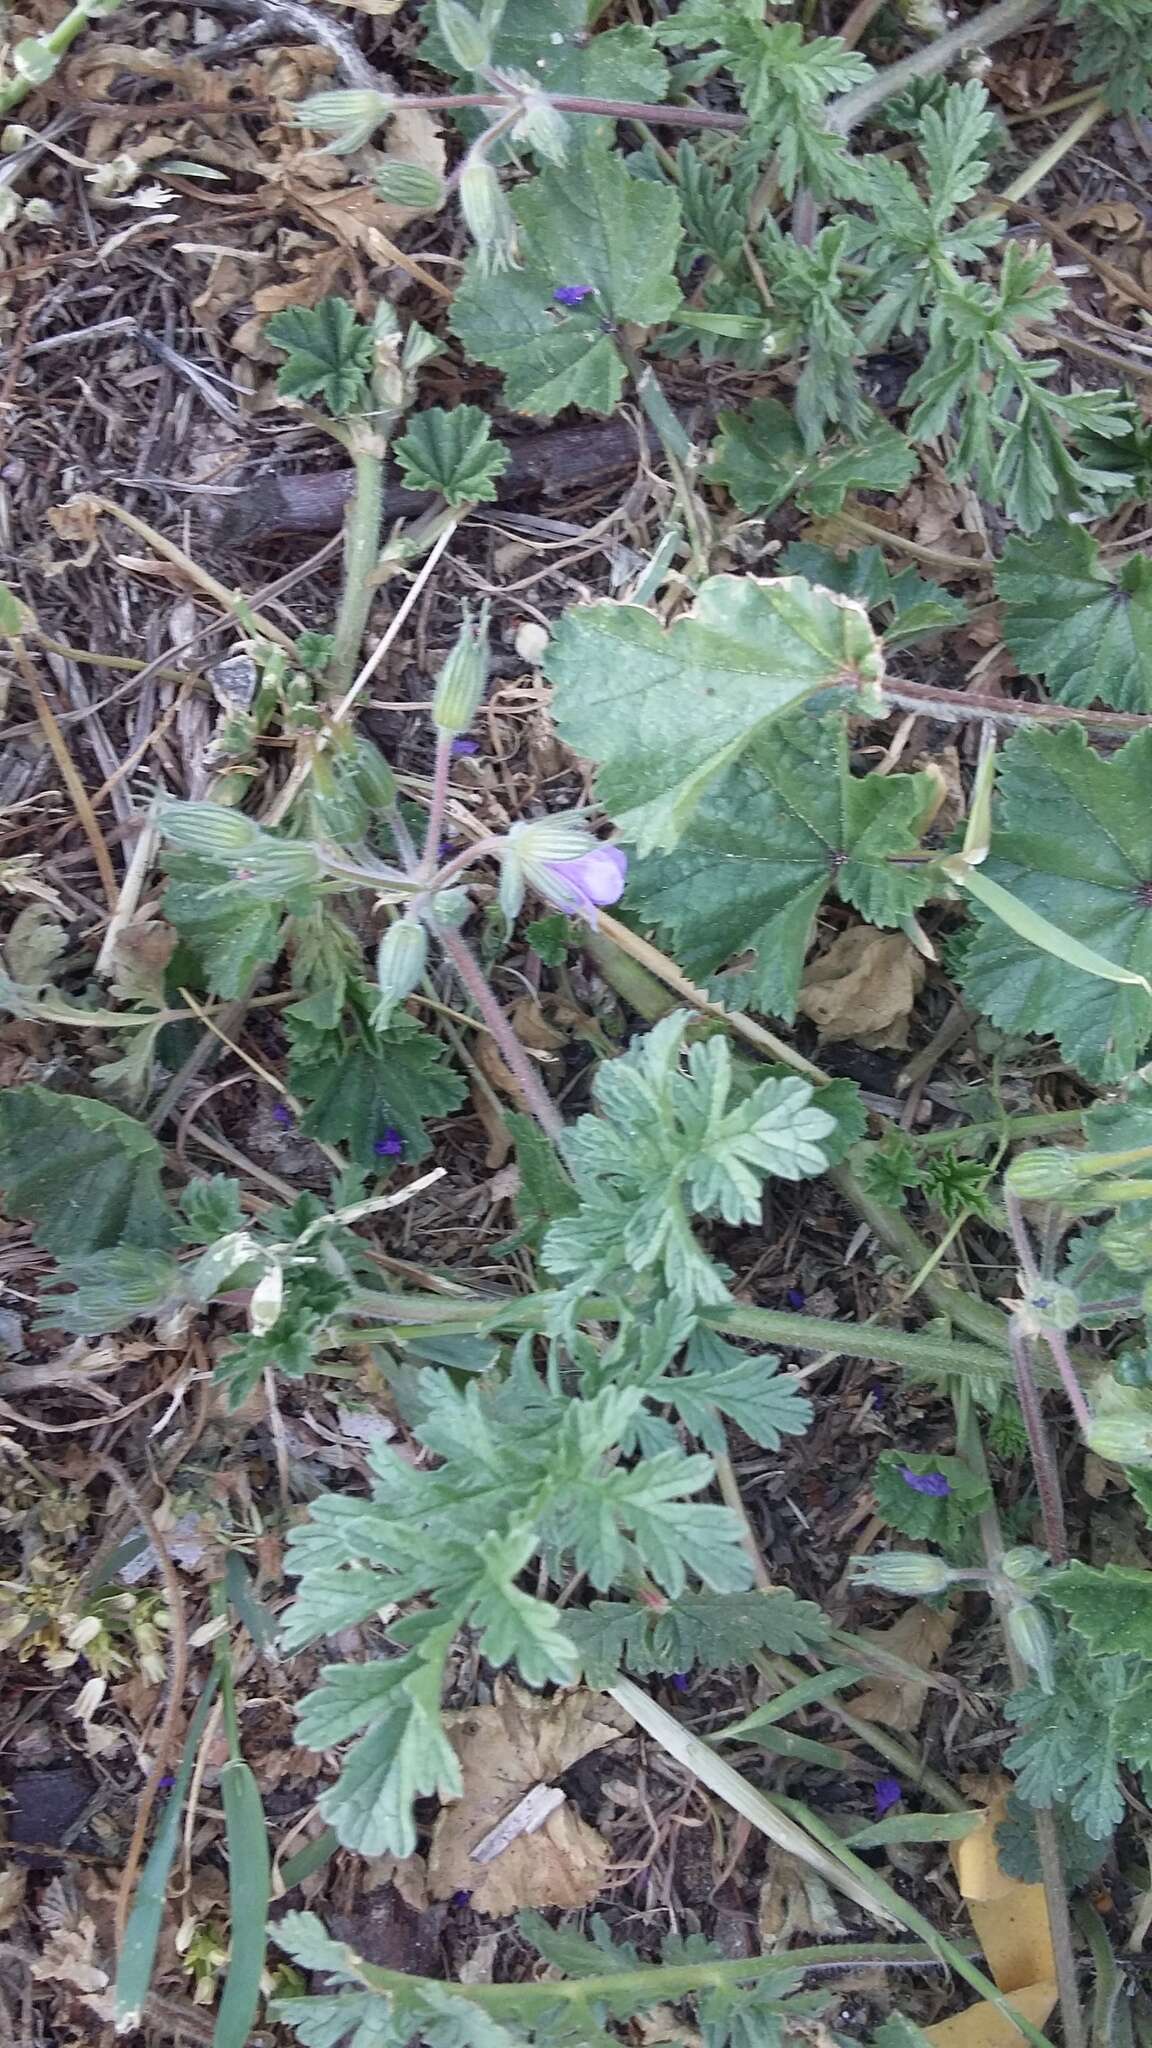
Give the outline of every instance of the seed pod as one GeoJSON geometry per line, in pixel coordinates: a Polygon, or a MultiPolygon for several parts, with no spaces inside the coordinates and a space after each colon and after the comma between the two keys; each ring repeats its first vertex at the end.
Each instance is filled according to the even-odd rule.
{"type": "Polygon", "coordinates": [[[1010,1609],[1006,1622],[1008,1637],[1020,1656],[1034,1674],[1042,1692],[1051,1693],[1054,1689],[1054,1662],[1052,1637],[1047,1624],[1037,1607],[1029,1602],[1021,1602],[1010,1609]]]}
{"type": "Polygon", "coordinates": [[[1020,1583],[1045,1570],[1049,1562],[1047,1554],[1036,1546],[1020,1545],[1005,1551],[1000,1561],[1000,1570],[1009,1579],[1020,1583]]]}
{"type": "Polygon", "coordinates": [[[483,156],[473,155],[466,163],[460,177],[458,191],[462,212],[474,244],[481,273],[487,275],[513,267],[516,259],[517,243],[516,221],[495,171],[483,156]]]}
{"type": "Polygon", "coordinates": [[[532,92],[526,96],[522,104],[522,110],[511,131],[512,141],[524,143],[535,150],[549,162],[561,167],[565,163],[568,151],[569,124],[547,96],[538,92],[532,92]]]}
{"type": "Polygon", "coordinates": [[[411,918],[404,918],[393,923],[383,935],[377,951],[376,976],[380,999],[372,1016],[376,1028],[385,1028],[398,1005],[416,988],[423,974],[427,958],[427,935],[423,924],[411,918]]]}
{"type": "Polygon", "coordinates": [[[158,815],[159,828],[165,840],[177,850],[223,861],[234,861],[248,855],[261,839],[260,829],[254,821],[238,810],[207,803],[174,803],[160,807],[158,815]]]}
{"type": "Polygon", "coordinates": [[[377,748],[367,739],[358,737],[355,749],[355,779],[362,798],[373,812],[384,812],[392,808],[396,801],[397,791],[396,779],[391,767],[377,748]]]}
{"type": "Polygon", "coordinates": [[[459,0],[437,0],[436,14],[439,31],[455,63],[464,71],[477,71],[488,65],[491,57],[491,39],[483,25],[459,0]]]}
{"type": "Polygon", "coordinates": [[[294,110],[295,117],[303,127],[332,138],[324,151],[329,154],[348,154],[365,145],[388,117],[391,109],[391,96],[371,89],[321,91],[298,103],[294,110]]]}
{"type": "Polygon", "coordinates": [[[237,866],[236,879],[244,885],[245,893],[253,900],[276,902],[299,889],[313,886],[322,879],[323,867],[318,852],[311,843],[280,840],[263,834],[256,846],[243,856],[242,863],[237,866]]]}
{"type": "Polygon", "coordinates": [[[952,1573],[940,1559],[927,1553],[910,1553],[891,1552],[873,1557],[858,1557],[851,1560],[854,1583],[874,1586],[887,1591],[919,1596],[931,1596],[944,1592],[951,1581],[952,1573]]]}
{"type": "Polygon", "coordinates": [[[456,641],[439,673],[431,710],[432,721],[441,734],[454,736],[465,732],[475,716],[483,696],[488,676],[488,606],[485,602],[475,620],[467,613],[456,641]]]}
{"type": "Polygon", "coordinates": [[[1060,1148],[1032,1149],[1016,1156],[1009,1165],[1005,1177],[1005,1185],[1012,1194],[1023,1200],[1057,1200],[1076,1191],[1084,1180],[1083,1155],[1071,1150],[1060,1148]]]}
{"type": "Polygon", "coordinates": [[[397,159],[384,161],[375,174],[376,190],[380,198],[388,203],[421,212],[435,212],[442,206],[445,195],[444,181],[431,169],[397,159]]]}

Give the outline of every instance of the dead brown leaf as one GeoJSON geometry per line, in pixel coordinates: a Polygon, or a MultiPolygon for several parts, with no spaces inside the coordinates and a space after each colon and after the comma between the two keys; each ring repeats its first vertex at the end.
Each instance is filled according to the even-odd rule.
{"type": "Polygon", "coordinates": [[[13,1866],[0,1870],[0,1932],[5,1932],[22,1916],[28,1872],[23,1868],[13,1866]]]}
{"type": "MultiPolygon", "coordinates": [[[[930,1670],[951,1639],[959,1617],[953,1608],[940,1612],[919,1603],[909,1608],[890,1629],[859,1631],[860,1638],[926,1672],[930,1670]]],[[[929,1686],[910,1678],[878,1678],[851,1704],[855,1716],[898,1730],[912,1732],[918,1727],[929,1686]]]]}
{"type": "Polygon", "coordinates": [[[822,955],[807,968],[798,1003],[799,1009],[816,1023],[821,1038],[834,1041],[849,1039],[867,1049],[907,1047],[909,1017],[925,975],[925,963],[905,935],[858,924],[843,932],[822,955]]]}
{"type": "Polygon", "coordinates": [[[602,1696],[580,1689],[543,1700],[501,1679],[497,1684],[495,1704],[447,1716],[449,1733],[464,1775],[462,1797],[442,1809],[434,1830],[428,1864],[429,1894],[437,1900],[466,1889],[476,1912],[501,1916],[522,1908],[556,1906],[570,1910],[591,1903],[602,1890],[611,1852],[601,1836],[584,1822],[568,1802],[554,1811],[536,1833],[517,1837],[487,1865],[474,1860],[471,1852],[534,1786],[551,1783],[579,1759],[616,1740],[631,1724],[628,1715],[602,1696]]]}
{"type": "Polygon", "coordinates": [[[109,1973],[94,1963],[97,1944],[96,1923],[84,1915],[73,1926],[63,1925],[51,1928],[38,1957],[30,1964],[30,1975],[37,1980],[63,1983],[81,1992],[101,1992],[109,1986],[109,1973]]]}
{"type": "Polygon", "coordinates": [[[1145,229],[1144,215],[1137,206],[1129,202],[1112,201],[1083,206],[1061,215],[1060,224],[1071,230],[1086,225],[1094,226],[1106,237],[1143,236],[1145,229]]]}

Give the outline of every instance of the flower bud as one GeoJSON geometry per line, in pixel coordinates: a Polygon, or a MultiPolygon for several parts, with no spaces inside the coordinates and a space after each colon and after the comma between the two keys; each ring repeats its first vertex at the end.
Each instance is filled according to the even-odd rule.
{"type": "Polygon", "coordinates": [[[1102,1228],[1100,1234],[1100,1248],[1113,1266],[1124,1272],[1142,1272],[1152,1266],[1152,1223],[1137,1221],[1128,1217],[1114,1216],[1102,1228]]]}
{"type": "Polygon", "coordinates": [[[432,720],[440,734],[455,735],[465,732],[475,716],[486,688],[488,669],[488,629],[489,607],[485,601],[476,619],[467,612],[456,641],[439,674],[431,709],[432,720]]]}
{"type": "Polygon", "coordinates": [[[1068,1286],[1050,1282],[1040,1282],[1025,1294],[1024,1306],[1031,1324],[1036,1331],[1048,1329],[1065,1332],[1075,1328],[1081,1318],[1081,1304],[1076,1290],[1068,1286]]]}
{"type": "Polygon", "coordinates": [[[1082,1165],[1083,1155],[1065,1148],[1032,1149],[1018,1155],[1011,1161],[1005,1176],[1005,1185],[1010,1192],[1022,1200],[1054,1200],[1075,1192],[1085,1178],[1082,1165]]]}
{"type": "Polygon", "coordinates": [[[387,203],[422,213],[435,212],[442,206],[445,195],[444,181],[432,169],[397,159],[385,161],[376,171],[374,181],[378,196],[387,203]]]}
{"type": "Polygon", "coordinates": [[[437,0],[436,15],[438,29],[454,61],[462,70],[473,72],[488,66],[491,55],[491,39],[483,24],[458,0],[437,0]]]}
{"type": "Polygon", "coordinates": [[[388,117],[391,109],[391,96],[369,89],[321,91],[298,103],[294,109],[296,121],[310,130],[334,138],[326,145],[325,154],[348,154],[364,146],[388,117]]]}
{"type": "Polygon", "coordinates": [[[515,266],[517,249],[516,221],[495,171],[483,157],[473,155],[466,163],[459,180],[459,199],[466,224],[475,246],[479,269],[486,276],[515,266]]]}
{"type": "Polygon", "coordinates": [[[356,742],[354,776],[361,796],[372,811],[384,812],[392,808],[396,802],[397,788],[395,776],[391,767],[376,747],[361,736],[356,742]]]}
{"type": "Polygon", "coordinates": [[[273,1261],[268,1266],[252,1292],[249,1304],[249,1327],[254,1335],[264,1335],[274,1327],[282,1312],[284,1296],[284,1273],[280,1263],[273,1261]]]}
{"type": "Polygon", "coordinates": [[[379,1029],[386,1028],[395,1009],[417,986],[424,972],[427,956],[427,936],[424,926],[415,919],[405,918],[392,923],[381,939],[377,952],[376,975],[380,998],[373,1015],[373,1025],[379,1029]]]}
{"type": "Polygon", "coordinates": [[[1054,1648],[1050,1631],[1038,1608],[1030,1602],[1020,1602],[1009,1610],[1006,1620],[1006,1631],[1012,1645],[1035,1676],[1042,1691],[1050,1694],[1054,1689],[1054,1648]]]}
{"type": "Polygon", "coordinates": [[[233,861],[246,855],[259,843],[261,832],[256,822],[237,810],[209,803],[174,803],[161,806],[158,812],[159,828],[165,840],[177,850],[223,861],[233,861]]]}
{"type": "Polygon", "coordinates": [[[450,888],[437,891],[431,899],[430,917],[434,924],[446,929],[460,929],[471,915],[472,899],[467,888],[450,888]]]}
{"type": "Polygon", "coordinates": [[[942,1560],[927,1553],[891,1552],[873,1557],[856,1557],[851,1560],[852,1577],[855,1584],[872,1586],[887,1591],[918,1596],[931,1596],[944,1592],[951,1582],[952,1573],[942,1560]]]}
{"type": "Polygon", "coordinates": [[[547,96],[537,91],[531,91],[524,96],[520,113],[511,130],[511,139],[532,148],[549,162],[561,166],[567,161],[569,124],[547,96]]]}
{"type": "Polygon", "coordinates": [[[1000,1560],[1000,1571],[1010,1580],[1021,1583],[1044,1571],[1050,1562],[1046,1553],[1034,1545],[1020,1545],[1006,1550],[1000,1560]]]}
{"type": "Polygon", "coordinates": [[[317,849],[308,842],[280,840],[263,834],[254,848],[248,851],[236,867],[236,879],[244,885],[246,894],[253,900],[275,902],[299,889],[313,886],[321,880],[324,870],[317,849]]]}

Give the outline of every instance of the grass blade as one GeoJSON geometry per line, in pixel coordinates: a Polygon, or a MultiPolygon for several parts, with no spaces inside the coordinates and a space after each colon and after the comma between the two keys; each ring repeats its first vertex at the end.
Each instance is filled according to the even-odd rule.
{"type": "Polygon", "coordinates": [[[219,1681],[216,1670],[210,1673],[185,1735],[184,1753],[139,1881],[118,1964],[115,1988],[115,2020],[119,2032],[139,2024],[151,1980],[171,1867],[179,1835],[180,1822],[199,1746],[219,1681]]]}
{"type": "Polygon", "coordinates": [[[271,1868],[267,1830],[259,1790],[252,1769],[242,1761],[230,1761],[221,1770],[221,1794],[225,1814],[230,1894],[231,1939],[228,1971],[215,2023],[212,2048],[245,2048],[256,2016],[266,1952],[266,1925],[271,1895],[271,1868]]]}

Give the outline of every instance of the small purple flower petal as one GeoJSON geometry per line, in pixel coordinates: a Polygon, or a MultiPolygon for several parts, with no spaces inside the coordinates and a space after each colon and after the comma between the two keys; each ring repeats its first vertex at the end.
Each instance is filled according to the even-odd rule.
{"type": "Polygon", "coordinates": [[[907,1467],[903,1467],[900,1474],[905,1484],[918,1493],[935,1498],[947,1498],[951,1492],[950,1483],[943,1474],[936,1472],[920,1474],[907,1467]]]}
{"type": "Polygon", "coordinates": [[[689,1675],[683,1672],[676,1672],[670,1675],[672,1687],[678,1692],[683,1693],[689,1689],[689,1675]]]}
{"type": "Polygon", "coordinates": [[[469,737],[463,736],[452,739],[450,746],[450,755],[454,758],[460,758],[474,755],[479,752],[479,742],[469,737]]]}
{"type": "Polygon", "coordinates": [[[595,289],[592,285],[572,284],[557,286],[552,293],[554,302],[566,307],[577,307],[588,297],[593,295],[595,289]]]}
{"type": "Polygon", "coordinates": [[[874,1801],[876,1817],[880,1821],[897,1805],[902,1801],[904,1795],[900,1782],[894,1778],[887,1777],[878,1779],[874,1787],[874,1801]]]}
{"type": "Polygon", "coordinates": [[[406,1142],[403,1136],[395,1127],[386,1126],[382,1134],[373,1144],[373,1153],[379,1157],[387,1157],[404,1158],[406,1151],[406,1142]]]}
{"type": "Polygon", "coordinates": [[[608,843],[600,843],[574,860],[541,862],[539,871],[546,879],[538,884],[550,902],[567,915],[582,917],[594,927],[597,908],[618,902],[627,880],[628,858],[621,848],[608,843]]]}
{"type": "Polygon", "coordinates": [[[292,1113],[284,1103],[277,1103],[273,1106],[272,1113],[273,1117],[277,1124],[285,1129],[293,1129],[294,1121],[292,1113]]]}
{"type": "Polygon", "coordinates": [[[800,1311],[804,1309],[807,1297],[804,1291],[796,1286],[786,1290],[785,1299],[788,1307],[795,1311],[800,1311]]]}
{"type": "Polygon", "coordinates": [[[460,1889],[452,1894],[450,1902],[453,1908],[462,1909],[468,1906],[472,1897],[472,1890],[460,1889]]]}

